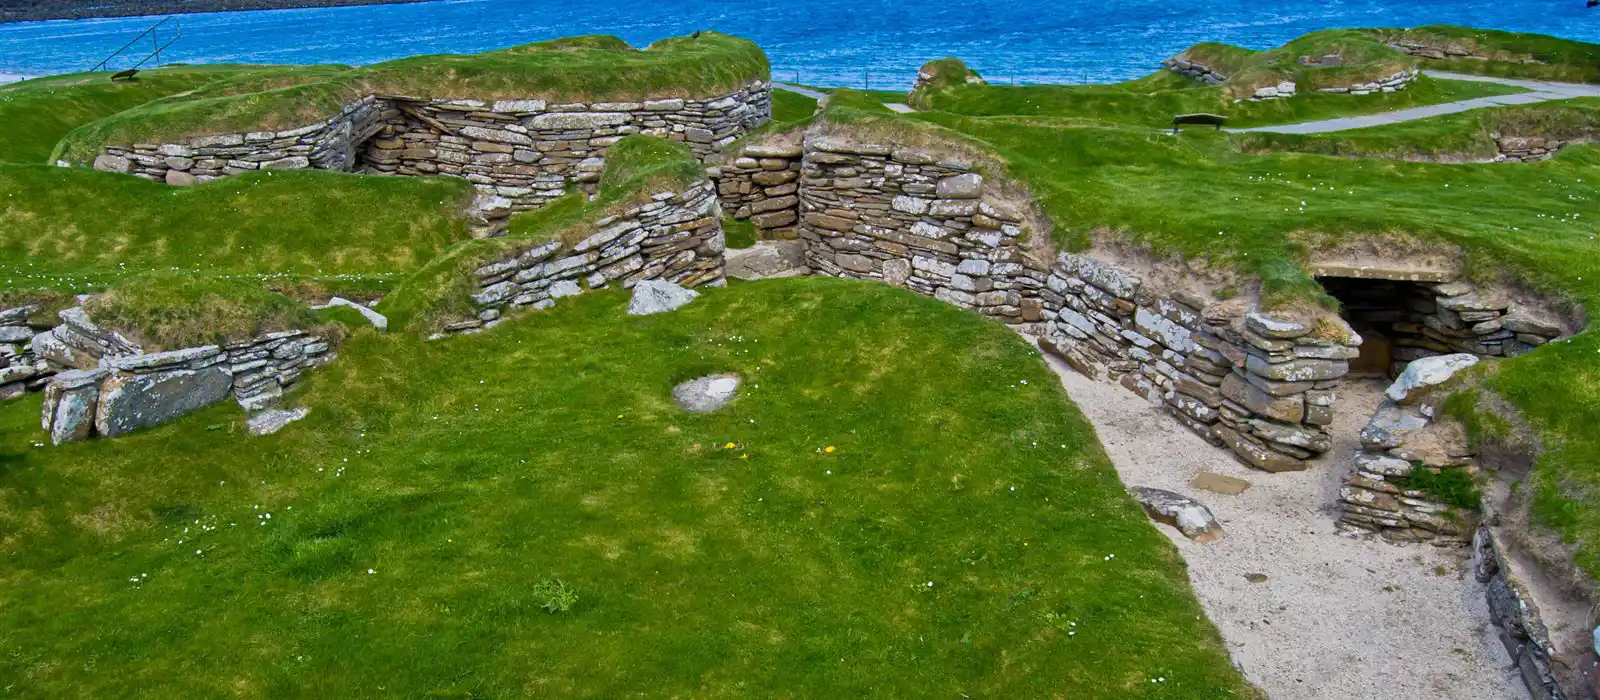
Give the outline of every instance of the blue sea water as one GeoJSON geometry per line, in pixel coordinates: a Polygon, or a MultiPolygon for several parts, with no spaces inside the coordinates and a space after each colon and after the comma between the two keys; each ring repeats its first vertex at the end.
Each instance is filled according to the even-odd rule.
{"type": "MultiPolygon", "coordinates": [[[[1543,33],[1600,43],[1600,8],[1586,9],[1582,0],[1123,0],[1116,2],[1075,0],[972,0],[968,2],[887,0],[445,0],[417,4],[180,15],[183,38],[164,55],[167,61],[197,63],[226,62],[363,64],[415,54],[475,52],[563,36],[599,33],[616,35],[639,47],[662,38],[709,28],[754,39],[769,53],[776,78],[815,84],[907,88],[924,61],[949,55],[959,56],[994,82],[1111,82],[1141,76],[1155,69],[1159,61],[1198,41],[1222,41],[1264,50],[1316,29],[1350,26],[1414,26],[1443,23],[1543,33]]],[[[154,21],[148,17],[0,24],[0,73],[35,75],[86,70],[154,21]]]]}

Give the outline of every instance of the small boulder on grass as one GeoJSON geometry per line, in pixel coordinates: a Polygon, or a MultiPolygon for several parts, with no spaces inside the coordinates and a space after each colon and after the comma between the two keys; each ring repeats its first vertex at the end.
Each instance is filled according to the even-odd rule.
{"type": "Polygon", "coordinates": [[[698,297],[699,293],[664,280],[644,280],[635,285],[628,309],[628,315],[649,315],[667,312],[682,307],[698,297]]]}
{"type": "Polygon", "coordinates": [[[681,408],[692,413],[708,413],[716,411],[734,398],[741,383],[740,377],[732,372],[703,377],[678,384],[672,391],[673,400],[681,408]]]}
{"type": "Polygon", "coordinates": [[[1166,490],[1143,487],[1131,489],[1136,499],[1151,518],[1175,527],[1187,537],[1198,542],[1207,543],[1222,539],[1224,533],[1221,525],[1204,505],[1187,496],[1166,490]]]}

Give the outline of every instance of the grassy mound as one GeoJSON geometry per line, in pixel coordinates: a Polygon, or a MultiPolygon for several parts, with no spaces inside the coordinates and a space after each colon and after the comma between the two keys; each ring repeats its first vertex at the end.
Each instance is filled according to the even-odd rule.
{"type": "Polygon", "coordinates": [[[74,128],[165,97],[201,91],[207,86],[227,82],[244,76],[279,70],[272,67],[221,64],[205,66],[174,66],[141,72],[136,81],[111,83],[111,73],[88,73],[33,79],[0,87],[0,134],[0,161],[35,163],[47,163],[57,143],[74,128]]]}
{"type": "Polygon", "coordinates": [[[77,164],[87,163],[106,145],[170,140],[196,135],[286,129],[314,123],[363,95],[384,94],[426,98],[520,99],[541,97],[553,103],[679,97],[705,97],[724,94],[769,76],[766,55],[752,41],[705,31],[697,37],[665,38],[640,51],[613,37],[574,37],[470,55],[417,56],[351,69],[278,67],[278,72],[144,105],[76,129],[61,141],[55,157],[77,164]]]}
{"type": "Polygon", "coordinates": [[[319,171],[268,171],[237,176],[189,188],[174,188],[125,175],[42,166],[0,163],[0,288],[37,288],[84,291],[113,283],[126,275],[155,270],[173,270],[188,274],[323,278],[327,284],[388,284],[420,267],[448,245],[469,237],[459,213],[469,198],[470,184],[453,178],[380,178],[319,171]]]}
{"type": "Polygon", "coordinates": [[[666,317],[628,318],[622,292],[584,295],[530,321],[440,343],[358,332],[342,347],[340,362],[311,376],[310,417],[269,438],[246,438],[236,407],[221,407],[121,439],[36,449],[38,398],[0,403],[0,528],[4,528],[0,629],[17,653],[0,656],[0,679],[40,696],[123,697],[132,683],[148,695],[502,697],[537,692],[565,697],[661,696],[1210,698],[1251,697],[1190,591],[1177,554],[1124,493],[1088,426],[1030,347],[1002,326],[909,292],[844,280],[794,279],[721,289],[666,317]],[[719,370],[746,377],[741,396],[717,414],[686,415],[667,398],[673,383],[719,370]]]}
{"type": "Polygon", "coordinates": [[[1411,29],[1377,29],[1363,30],[1384,44],[1412,44],[1432,48],[1445,55],[1444,59],[1424,60],[1424,67],[1456,72],[1506,77],[1592,83],[1600,82],[1600,45],[1544,35],[1479,29],[1449,25],[1432,25],[1411,29]]]}
{"type": "Polygon", "coordinates": [[[107,292],[90,299],[84,307],[98,324],[123,332],[147,351],[172,349],[250,340],[264,333],[294,329],[322,328],[322,322],[307,306],[285,295],[265,289],[259,281],[163,272],[138,276],[123,281],[107,292]]]}
{"type": "Polygon", "coordinates": [[[396,292],[383,300],[381,310],[390,318],[391,328],[435,332],[448,322],[470,317],[473,308],[469,297],[478,291],[473,270],[487,263],[501,260],[557,238],[571,246],[596,231],[595,222],[649,201],[652,194],[667,191],[680,192],[704,175],[704,168],[685,145],[653,137],[628,136],[611,146],[597,196],[592,200],[576,192],[534,211],[519,214],[512,217],[508,235],[496,238],[461,241],[411,275],[396,292]]]}

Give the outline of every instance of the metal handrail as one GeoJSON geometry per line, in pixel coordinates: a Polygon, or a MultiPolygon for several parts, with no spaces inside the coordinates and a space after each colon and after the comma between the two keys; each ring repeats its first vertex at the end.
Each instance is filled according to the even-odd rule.
{"type": "Polygon", "coordinates": [[[137,69],[153,58],[159,63],[160,53],[181,38],[181,25],[176,17],[168,16],[146,29],[123,46],[90,69],[91,73],[104,70],[112,60],[148,36],[152,42],[152,53],[133,65],[131,69],[137,69]],[[157,30],[171,22],[174,33],[172,37],[164,43],[160,43],[159,39],[156,35],[157,30]]]}

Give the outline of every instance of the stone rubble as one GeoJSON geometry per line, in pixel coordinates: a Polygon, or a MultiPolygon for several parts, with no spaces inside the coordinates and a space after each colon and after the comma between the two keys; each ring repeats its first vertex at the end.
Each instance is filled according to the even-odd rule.
{"type": "Polygon", "coordinates": [[[653,315],[673,311],[691,302],[698,297],[698,293],[667,281],[657,280],[644,280],[634,286],[627,313],[633,316],[653,315]]]}
{"type": "Polygon", "coordinates": [[[1455,421],[1435,421],[1436,406],[1458,383],[1458,373],[1480,362],[1477,356],[1464,353],[1425,358],[1410,362],[1397,380],[1386,390],[1384,400],[1361,434],[1362,449],[1354,455],[1354,469],[1339,491],[1342,511],[1338,524],[1341,531],[1358,534],[1375,533],[1394,542],[1428,542],[1440,546],[1465,546],[1476,521],[1476,514],[1434,500],[1424,491],[1406,488],[1404,480],[1416,469],[1477,469],[1464,427],[1455,421]]]}
{"type": "Polygon", "coordinates": [[[1135,486],[1131,491],[1137,501],[1151,518],[1174,527],[1187,537],[1198,542],[1207,543],[1222,539],[1225,534],[1223,528],[1208,508],[1192,498],[1167,490],[1135,486]]]}

